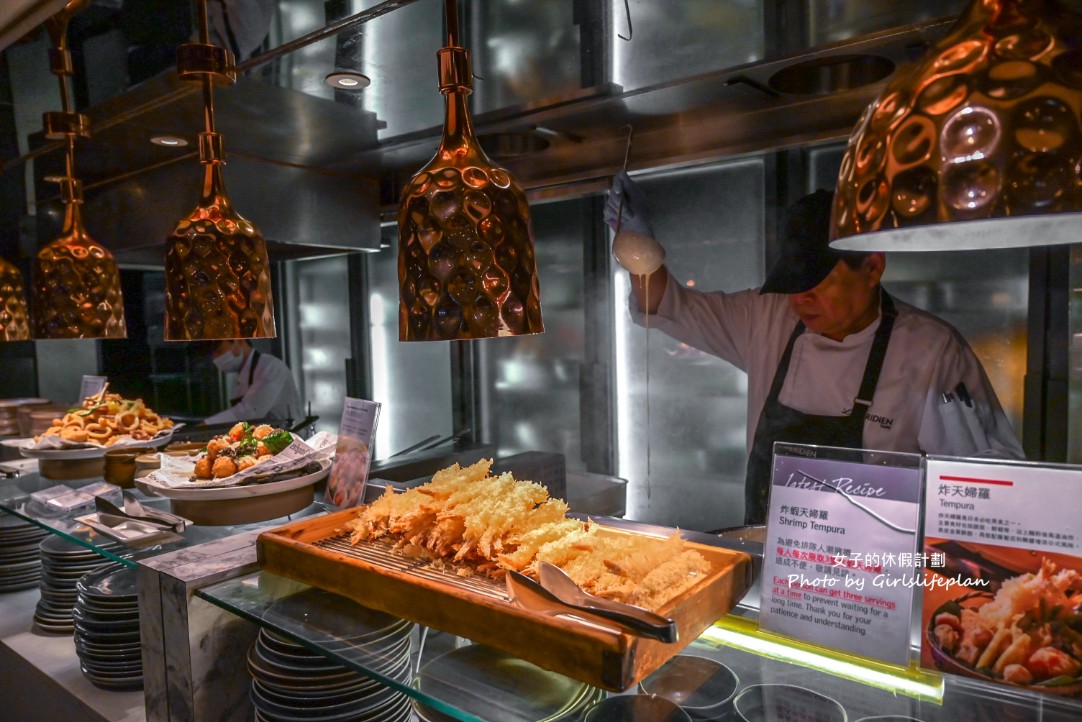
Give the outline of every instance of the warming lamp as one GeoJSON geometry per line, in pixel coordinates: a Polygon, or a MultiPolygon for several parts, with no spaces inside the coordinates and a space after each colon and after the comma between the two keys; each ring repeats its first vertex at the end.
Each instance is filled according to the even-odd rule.
{"type": "Polygon", "coordinates": [[[831,227],[834,248],[870,251],[925,251],[982,249],[1077,243],[1082,235],[1082,15],[1066,10],[1057,0],[973,0],[952,29],[911,71],[899,74],[864,112],[850,137],[837,184],[831,227]]]}
{"type": "Polygon", "coordinates": [[[18,268],[4,259],[0,257],[0,341],[21,341],[30,339],[27,305],[24,289],[23,277],[18,268]]]}
{"type": "Polygon", "coordinates": [[[200,161],[204,166],[204,180],[199,202],[191,213],[179,221],[166,241],[165,279],[166,313],[164,338],[170,341],[275,337],[269,261],[265,239],[257,228],[235,210],[226,192],[222,171],[225,162],[222,138],[215,130],[212,83],[233,84],[236,79],[234,58],[228,50],[210,44],[206,0],[201,0],[199,7],[200,42],[181,45],[177,51],[177,67],[180,78],[202,81],[205,131],[199,134],[200,161]]]}
{"type": "Polygon", "coordinates": [[[401,341],[472,339],[540,333],[543,327],[533,239],[526,196],[508,171],[497,166],[487,157],[474,136],[467,99],[472,90],[472,73],[469,52],[459,45],[457,1],[445,0],[447,46],[437,51],[439,90],[445,97],[445,124],[441,142],[435,157],[405,185],[398,215],[399,238],[400,334],[401,341]]]}
{"type": "Polygon", "coordinates": [[[44,135],[49,140],[66,140],[65,175],[46,179],[59,182],[61,199],[64,205],[64,219],[59,237],[40,249],[32,264],[31,276],[34,337],[40,339],[60,339],[127,338],[126,327],[119,271],[115,260],[109,251],[91,238],[84,228],[81,212],[83,197],[81,182],[75,177],[74,154],[76,137],[89,138],[89,122],[87,116],[72,111],[67,78],[73,74],[71,54],[67,44],[67,31],[70,18],[89,4],[89,0],[72,0],[61,11],[46,21],[46,27],[53,45],[49,52],[51,70],[59,79],[63,112],[46,112],[43,116],[44,135]]]}

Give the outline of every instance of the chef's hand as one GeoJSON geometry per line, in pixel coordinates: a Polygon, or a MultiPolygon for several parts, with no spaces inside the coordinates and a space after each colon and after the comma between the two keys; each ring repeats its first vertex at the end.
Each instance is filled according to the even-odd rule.
{"type": "Polygon", "coordinates": [[[621,265],[632,274],[645,276],[656,272],[664,262],[665,250],[655,239],[646,210],[645,195],[624,171],[613,177],[613,184],[608,194],[603,219],[616,233],[613,243],[613,254],[621,265]]]}
{"type": "Polygon", "coordinates": [[[631,179],[626,172],[622,171],[613,177],[612,185],[607,196],[604,214],[604,220],[614,232],[621,231],[631,231],[646,236],[653,237],[653,233],[646,210],[646,198],[642,191],[631,179]]]}

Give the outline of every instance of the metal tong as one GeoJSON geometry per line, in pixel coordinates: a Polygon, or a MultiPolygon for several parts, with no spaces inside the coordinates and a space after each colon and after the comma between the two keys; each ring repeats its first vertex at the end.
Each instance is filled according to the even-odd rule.
{"type": "Polygon", "coordinates": [[[585,592],[559,568],[542,561],[539,566],[540,582],[518,572],[509,571],[506,578],[509,595],[512,601],[526,608],[549,614],[561,614],[570,611],[612,622],[632,632],[667,643],[675,642],[678,638],[678,631],[674,621],[642,608],[594,596],[585,592]]]}
{"type": "Polygon", "coordinates": [[[126,518],[166,528],[178,533],[183,531],[190,522],[188,519],[141,504],[130,492],[123,491],[124,508],[119,507],[101,496],[95,496],[95,507],[98,512],[126,518]]]}

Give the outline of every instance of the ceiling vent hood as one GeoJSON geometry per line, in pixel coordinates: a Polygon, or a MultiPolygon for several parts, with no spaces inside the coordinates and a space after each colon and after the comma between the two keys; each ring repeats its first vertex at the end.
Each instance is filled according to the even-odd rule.
{"type": "MultiPolygon", "coordinates": [[[[352,251],[379,250],[379,178],[327,168],[335,157],[376,145],[375,115],[331,101],[245,77],[222,91],[216,97],[217,126],[229,141],[224,172],[231,198],[266,236],[272,260],[296,259],[352,251]]],[[[79,147],[79,174],[85,179],[86,199],[84,214],[89,232],[112,250],[121,265],[164,265],[164,242],[177,220],[196,204],[203,170],[194,155],[203,113],[197,86],[183,82],[172,72],[166,72],[121,96],[89,110],[93,137],[79,147]],[[183,139],[187,145],[161,145],[151,140],[165,136],[183,139]]],[[[62,163],[62,154],[53,152],[37,157],[35,164],[38,197],[47,199],[44,213],[39,212],[39,239],[55,234],[55,187],[42,181],[62,163]]]]}
{"type": "MultiPolygon", "coordinates": [[[[914,59],[951,27],[953,17],[902,26],[790,54],[626,90],[608,81],[603,72],[578,88],[474,113],[475,128],[534,200],[601,191],[623,162],[625,139],[619,127],[633,124],[636,140],[631,169],[687,166],[725,158],[846,138],[864,107],[879,93],[892,69],[914,59]]],[[[414,68],[389,60],[398,50],[416,58],[418,40],[409,33],[362,33],[363,23],[342,32],[340,24],[331,24],[312,34],[335,39],[338,51],[298,53],[298,40],[269,72],[246,75],[216,97],[218,128],[229,141],[225,178],[232,197],[267,238],[272,260],[379,248],[379,220],[393,218],[403,184],[436,151],[442,127],[413,124],[397,133],[396,118],[366,111],[365,104],[282,86],[287,77],[318,77],[320,88],[328,63],[353,58],[345,49],[362,47],[362,36],[373,42],[368,53],[379,59],[367,102],[384,115],[392,101],[402,117],[423,118],[413,103],[415,89],[432,96],[431,87],[415,88],[407,81],[414,68]]],[[[86,185],[88,231],[114,251],[120,263],[163,264],[165,239],[173,222],[195,204],[199,169],[194,159],[201,109],[197,87],[184,84],[170,70],[88,109],[92,138],[79,145],[79,172],[86,185]],[[151,138],[172,135],[187,140],[188,146],[156,146],[151,138]]],[[[390,18],[425,17],[427,3],[390,13],[412,1],[385,2],[342,22],[361,23],[358,17],[382,7],[390,18]]],[[[36,179],[52,173],[62,154],[42,151],[40,136],[34,156],[36,179]]],[[[36,195],[47,208],[57,191],[39,180],[36,195]]],[[[55,231],[49,214],[39,210],[40,239],[55,231]]],[[[498,71],[495,65],[478,70],[491,88],[499,85],[498,71]]],[[[438,43],[433,43],[429,61],[415,63],[430,78],[438,43]]],[[[264,61],[259,55],[244,63],[250,71],[264,61]]],[[[483,4],[484,11],[504,6],[483,4]]]]}
{"type": "Polygon", "coordinates": [[[64,8],[69,0],[3,0],[0,4],[0,50],[4,49],[43,24],[47,18],[51,17],[64,8]]]}

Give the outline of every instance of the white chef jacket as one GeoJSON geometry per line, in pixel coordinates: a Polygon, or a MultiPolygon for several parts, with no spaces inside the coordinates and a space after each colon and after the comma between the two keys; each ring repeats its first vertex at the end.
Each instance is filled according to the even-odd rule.
{"type": "MultiPolygon", "coordinates": [[[[863,443],[867,449],[959,456],[987,456],[1022,459],[1025,455],[979,361],[962,336],[945,321],[894,298],[898,312],[875,394],[864,422],[863,443]],[[973,402],[966,406],[956,390],[962,383],[973,402]]],[[[757,288],[733,293],[697,291],[683,286],[670,275],[657,314],[650,317],[650,326],[680,341],[732,363],[748,374],[747,447],[750,453],[756,429],[778,365],[798,319],[784,294],[759,294],[757,288]]],[[[807,330],[794,343],[789,370],[779,395],[780,403],[803,413],[833,416],[848,415],[858,392],[874,336],[880,322],[880,317],[866,328],[837,341],[807,330]]],[[[636,308],[633,297],[629,305],[635,324],[644,325],[645,316],[636,308]]]]}
{"type": "Polygon", "coordinates": [[[232,397],[241,399],[235,405],[209,417],[204,422],[208,424],[265,418],[288,419],[298,421],[302,419],[302,402],[291,372],[284,362],[271,355],[261,352],[249,385],[249,371],[256,353],[252,351],[240,369],[232,397]]]}

